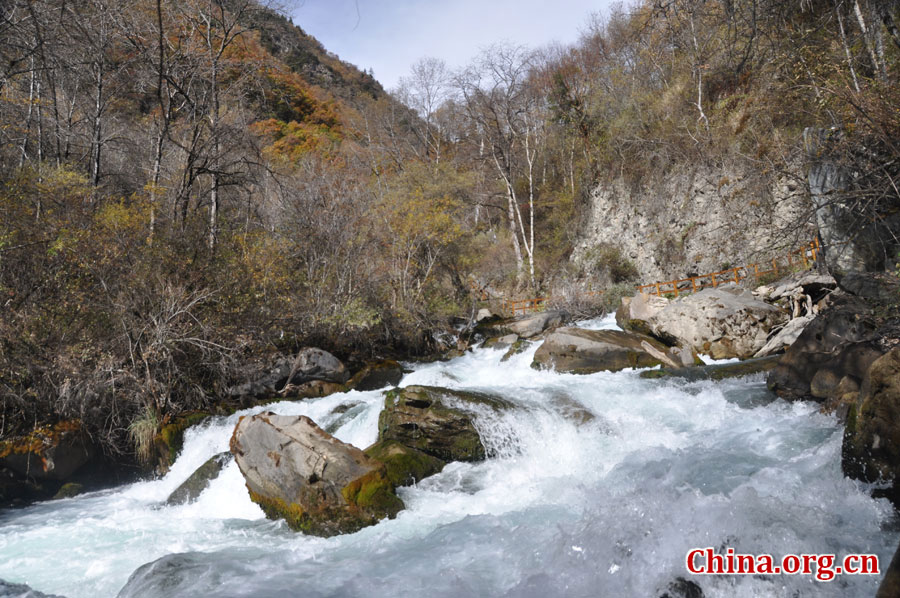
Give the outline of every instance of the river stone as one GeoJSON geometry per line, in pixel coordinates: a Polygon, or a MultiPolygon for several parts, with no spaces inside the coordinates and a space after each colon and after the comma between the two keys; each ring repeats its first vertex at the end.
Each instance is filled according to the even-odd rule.
{"type": "Polygon", "coordinates": [[[385,393],[385,407],[379,418],[379,442],[393,441],[444,461],[480,461],[486,457],[486,451],[473,422],[473,411],[480,409],[498,410],[507,408],[510,404],[502,399],[481,393],[467,392],[436,387],[410,386],[385,393]]]}
{"type": "Polygon", "coordinates": [[[64,481],[69,479],[81,468],[97,455],[97,450],[78,421],[65,421],[54,425],[36,429],[28,435],[8,437],[0,441],[0,467],[5,467],[19,475],[36,480],[64,481]]]}
{"type": "Polygon", "coordinates": [[[736,378],[768,371],[775,367],[780,360],[780,356],[766,356],[768,357],[755,358],[733,363],[704,365],[704,366],[669,369],[648,370],[640,373],[640,377],[650,379],[669,377],[676,377],[692,381],[703,380],[721,380],[731,378],[736,378]]]}
{"type": "Polygon", "coordinates": [[[508,348],[519,340],[518,334],[509,334],[503,336],[486,339],[482,344],[482,348],[488,348],[503,349],[508,348]]]}
{"type": "Polygon", "coordinates": [[[364,368],[352,377],[348,383],[348,387],[361,391],[375,390],[387,387],[393,387],[398,385],[404,374],[402,366],[398,362],[391,360],[384,360],[375,362],[367,363],[364,368]]]}
{"type": "Polygon", "coordinates": [[[228,390],[228,396],[246,406],[277,397],[282,392],[300,397],[307,395],[311,397],[320,396],[327,390],[326,394],[346,390],[341,386],[328,386],[321,383],[343,385],[349,378],[349,372],[344,364],[333,355],[319,348],[303,348],[294,359],[282,358],[277,360],[267,369],[249,375],[250,381],[233,387],[228,390]],[[306,385],[317,380],[320,384],[306,385]]]}
{"type": "Polygon", "coordinates": [[[790,400],[822,400],[813,394],[811,382],[820,370],[829,370],[841,378],[846,375],[862,381],[871,364],[884,353],[875,342],[877,324],[867,315],[868,307],[853,297],[844,296],[836,299],[832,306],[817,315],[785,353],[776,367],[772,369],[767,379],[767,386],[780,397],[790,400]]]}
{"type": "Polygon", "coordinates": [[[896,504],[900,504],[900,418],[900,347],[893,349],[873,362],[866,375],[856,404],[851,407],[847,417],[842,448],[842,469],[848,477],[869,482],[884,480],[891,482],[891,486],[882,492],[896,504]]]}
{"type": "Polygon", "coordinates": [[[319,380],[343,384],[349,379],[349,372],[342,362],[329,352],[317,348],[307,347],[300,351],[295,359],[289,379],[292,384],[312,380],[319,380]],[[302,378],[298,382],[297,377],[302,378]]]}
{"type": "Polygon", "coordinates": [[[562,372],[581,374],[589,374],[601,371],[617,371],[628,368],[640,368],[658,366],[661,362],[643,349],[642,343],[646,343],[665,354],[667,347],[653,338],[637,333],[612,330],[586,330],[567,326],[554,331],[536,351],[532,367],[537,368],[552,368],[562,372]]]}
{"type": "Polygon", "coordinates": [[[167,505],[177,505],[192,502],[198,498],[203,491],[207,489],[212,481],[218,477],[223,469],[234,458],[227,451],[213,456],[190,475],[176,490],[171,493],[166,502],[167,505]]]}
{"type": "Polygon", "coordinates": [[[265,412],[254,416],[242,417],[235,428],[230,445],[253,501],[259,505],[270,519],[284,518],[292,529],[320,536],[354,532],[387,517],[393,518],[403,506],[386,474],[385,465],[366,456],[362,451],[327,434],[306,416],[285,416],[265,412]]]}
{"type": "Polygon", "coordinates": [[[623,297],[620,305],[615,314],[615,319],[617,323],[623,330],[636,332],[649,335],[651,332],[647,322],[655,315],[667,307],[670,302],[668,298],[643,293],[639,293],[632,297],[623,297]]]}
{"type": "Polygon", "coordinates": [[[489,309],[485,308],[479,309],[475,318],[476,323],[493,317],[492,313],[489,309]]]}
{"type": "Polygon", "coordinates": [[[648,323],[654,335],[676,344],[690,348],[699,353],[707,354],[716,359],[735,358],[745,359],[753,356],[766,344],[769,333],[773,328],[788,322],[789,316],[784,310],[755,298],[752,293],[731,283],[710,289],[705,289],[697,293],[671,301],[668,306],[651,317],[648,323]]]}
{"type": "Polygon", "coordinates": [[[874,598],[897,598],[900,594],[900,545],[896,551],[885,572],[876,594],[874,598]]]}
{"type": "Polygon", "coordinates": [[[569,317],[567,313],[559,310],[549,310],[541,312],[521,316],[505,323],[504,327],[521,338],[530,338],[536,336],[549,329],[562,325],[569,317]]]}
{"type": "Polygon", "coordinates": [[[754,356],[757,357],[763,357],[782,352],[792,345],[799,337],[808,324],[815,319],[815,315],[808,315],[795,318],[791,320],[771,338],[767,342],[754,356]]]}
{"type": "Polygon", "coordinates": [[[446,466],[446,461],[392,440],[378,442],[364,451],[369,456],[385,465],[388,478],[395,486],[405,486],[418,482],[425,478],[440,472],[446,466]]]}

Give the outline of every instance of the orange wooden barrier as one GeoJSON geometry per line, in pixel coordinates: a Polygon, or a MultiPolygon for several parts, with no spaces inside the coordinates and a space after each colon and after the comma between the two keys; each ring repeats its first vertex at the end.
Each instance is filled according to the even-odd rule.
{"type": "MultiPolygon", "coordinates": [[[[660,296],[664,294],[671,294],[677,297],[681,294],[689,294],[707,288],[714,288],[721,284],[732,282],[738,283],[742,280],[752,277],[758,281],[761,277],[770,274],[777,274],[782,270],[792,270],[796,264],[806,268],[816,261],[820,247],[818,238],[808,244],[787,254],[787,268],[779,268],[777,257],[771,260],[772,269],[760,269],[760,264],[756,263],[692,277],[637,286],[639,292],[660,296]],[[795,261],[795,256],[800,259],[795,261]]],[[[520,313],[524,314],[542,308],[550,300],[549,296],[515,301],[504,299],[501,303],[500,307],[504,314],[514,316],[520,313]]],[[[480,294],[481,300],[489,300],[488,296],[483,289],[479,289],[473,280],[469,282],[472,290],[480,294]]],[[[587,291],[585,295],[599,295],[604,291],[587,291]]]]}
{"type": "MultiPolygon", "coordinates": [[[[761,277],[768,274],[778,274],[780,270],[776,257],[771,260],[772,269],[760,269],[760,264],[756,263],[721,271],[677,280],[653,283],[636,287],[640,292],[660,296],[664,294],[672,294],[677,298],[680,294],[695,292],[704,288],[715,287],[722,283],[731,282],[738,282],[751,276],[757,280],[761,277]]],[[[792,269],[795,264],[794,255],[798,256],[804,268],[808,268],[811,262],[815,262],[820,248],[818,238],[802,248],[789,252],[787,256],[787,270],[792,269]]]]}

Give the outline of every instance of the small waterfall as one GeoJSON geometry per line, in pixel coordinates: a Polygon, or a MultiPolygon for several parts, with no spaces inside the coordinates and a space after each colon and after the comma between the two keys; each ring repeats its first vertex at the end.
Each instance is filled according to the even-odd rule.
{"type": "MultiPolygon", "coordinates": [[[[290,532],[283,523],[267,520],[248,496],[238,468],[232,462],[193,504],[165,506],[167,496],[209,457],[225,450],[238,416],[259,411],[306,415],[344,441],[363,448],[376,441],[381,392],[348,392],[314,400],[283,402],[212,420],[187,432],[182,455],[164,478],[0,514],[0,579],[69,598],[205,596],[422,596],[659,596],[676,577],[689,577],[683,564],[687,551],[698,546],[732,547],[743,553],[877,553],[886,567],[897,541],[890,504],[870,498],[867,487],[842,477],[840,467],[841,428],[834,418],[818,413],[814,405],[783,402],[768,394],[760,377],[714,383],[642,379],[633,371],[579,376],[531,369],[535,345],[504,362],[502,349],[479,349],[451,361],[416,365],[400,384],[441,386],[497,395],[510,404],[509,409],[476,408],[476,424],[491,457],[483,463],[450,463],[442,473],[399,491],[407,507],[395,518],[351,535],[323,539],[290,532]]],[[[826,585],[807,576],[693,577],[707,596],[873,596],[879,577],[841,576],[826,585]]],[[[611,318],[583,323],[592,328],[614,327],[611,318]]],[[[0,584],[0,594],[18,595],[0,584]]]]}

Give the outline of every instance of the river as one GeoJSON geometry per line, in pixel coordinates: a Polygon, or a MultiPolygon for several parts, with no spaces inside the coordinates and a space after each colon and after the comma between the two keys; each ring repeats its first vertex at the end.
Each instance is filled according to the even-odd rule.
{"type": "MultiPolygon", "coordinates": [[[[342,393],[316,400],[279,403],[212,420],[187,432],[183,451],[166,477],[0,513],[0,580],[67,598],[212,596],[223,597],[424,597],[499,596],[544,598],[556,596],[658,597],[679,576],[700,584],[706,597],[801,596],[873,596],[881,576],[839,576],[827,584],[810,575],[689,576],[684,557],[694,546],[780,556],[791,553],[875,553],[885,569],[898,542],[897,522],[889,503],[869,497],[869,487],[842,477],[840,467],[841,426],[834,417],[818,413],[816,404],[784,402],[767,393],[762,375],[716,383],[641,379],[635,371],[578,376],[531,369],[535,346],[504,363],[501,349],[478,349],[452,361],[415,365],[400,385],[422,384],[491,392],[507,398],[518,407],[502,414],[484,413],[476,423],[492,457],[481,464],[451,464],[441,473],[399,492],[407,507],[398,517],[350,535],[324,539],[295,534],[282,523],[267,520],[249,498],[241,475],[233,461],[194,504],[165,506],[166,497],[206,459],[226,449],[238,416],[269,409],[281,414],[305,414],[342,440],[364,448],[376,440],[381,391],[342,393]]],[[[587,328],[611,328],[615,322],[608,318],[582,323],[587,328]]],[[[24,591],[6,589],[6,596],[25,596],[24,591]]]]}

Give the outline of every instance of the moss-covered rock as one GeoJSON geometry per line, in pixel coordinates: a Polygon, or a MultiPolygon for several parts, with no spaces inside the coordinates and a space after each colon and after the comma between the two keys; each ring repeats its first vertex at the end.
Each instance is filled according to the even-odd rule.
{"type": "Polygon", "coordinates": [[[514,356],[523,352],[531,346],[531,342],[523,339],[519,339],[512,344],[504,355],[501,359],[501,362],[506,362],[514,356]]]}
{"type": "Polygon", "coordinates": [[[154,440],[159,462],[159,468],[165,472],[176,460],[182,449],[185,431],[190,427],[201,423],[211,416],[211,413],[198,411],[184,414],[163,425],[154,440]]]}
{"type": "Polygon", "coordinates": [[[411,386],[385,392],[385,407],[379,418],[379,441],[393,441],[445,461],[479,461],[485,458],[486,452],[473,422],[474,412],[480,409],[503,409],[509,406],[507,401],[491,395],[435,387],[411,386]]]}
{"type": "Polygon", "coordinates": [[[643,345],[647,344],[661,353],[665,353],[668,348],[652,338],[635,333],[612,330],[586,330],[578,328],[560,328],[550,335],[536,352],[532,366],[537,369],[544,368],[552,368],[562,372],[581,374],[589,374],[601,371],[617,371],[628,368],[641,368],[659,365],[660,361],[644,349],[643,345]]]}
{"type": "Polygon", "coordinates": [[[386,441],[377,443],[365,451],[367,455],[378,461],[384,463],[389,480],[396,486],[408,485],[440,472],[446,463],[442,460],[395,441],[386,441]]]}
{"type": "Polygon", "coordinates": [[[895,505],[900,505],[900,429],[900,348],[895,348],[872,363],[866,375],[855,405],[851,405],[847,414],[842,449],[842,469],[847,476],[868,482],[887,481],[891,484],[878,493],[889,497],[895,505]]]}
{"type": "Polygon", "coordinates": [[[8,468],[21,476],[26,476],[33,479],[65,481],[69,478],[96,455],[97,451],[90,439],[84,431],[80,420],[67,420],[52,425],[42,426],[25,435],[11,437],[0,441],[0,466],[8,468]]]}
{"type": "Polygon", "coordinates": [[[315,535],[326,536],[353,532],[387,517],[394,517],[404,505],[394,492],[394,487],[384,464],[369,457],[357,448],[338,440],[325,432],[306,416],[282,416],[268,412],[240,419],[231,440],[231,450],[244,477],[252,500],[257,503],[271,519],[283,518],[292,529],[315,535]]]}
{"type": "Polygon", "coordinates": [[[77,483],[71,482],[63,485],[54,496],[54,499],[72,498],[81,494],[84,492],[84,485],[77,483]]]}

